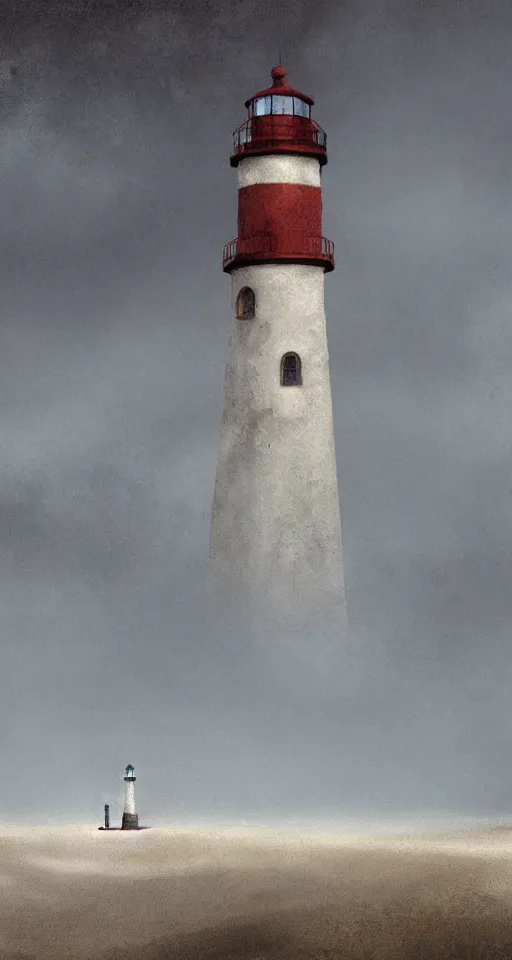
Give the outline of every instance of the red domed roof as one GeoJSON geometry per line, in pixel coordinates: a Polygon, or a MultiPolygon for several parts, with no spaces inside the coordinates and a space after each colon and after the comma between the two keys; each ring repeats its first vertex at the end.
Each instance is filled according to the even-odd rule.
{"type": "Polygon", "coordinates": [[[272,87],[267,88],[253,95],[244,104],[248,108],[255,99],[277,93],[284,96],[290,96],[299,98],[310,106],[314,105],[313,99],[306,95],[290,87],[287,81],[287,74],[285,69],[280,65],[273,68],[271,74],[273,81],[272,87]]]}

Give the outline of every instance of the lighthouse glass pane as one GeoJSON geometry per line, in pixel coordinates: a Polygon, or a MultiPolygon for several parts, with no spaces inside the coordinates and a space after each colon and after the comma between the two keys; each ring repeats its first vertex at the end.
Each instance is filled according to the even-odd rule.
{"type": "Polygon", "coordinates": [[[294,114],[298,116],[309,117],[309,105],[304,101],[299,98],[295,97],[293,99],[293,110],[294,114]]]}
{"type": "Polygon", "coordinates": [[[284,114],[293,115],[293,98],[291,97],[279,95],[272,95],[272,113],[280,115],[284,114]]]}
{"type": "Polygon", "coordinates": [[[254,102],[253,108],[255,116],[261,116],[266,115],[271,113],[271,96],[266,96],[268,97],[263,97],[256,100],[254,102]]]}

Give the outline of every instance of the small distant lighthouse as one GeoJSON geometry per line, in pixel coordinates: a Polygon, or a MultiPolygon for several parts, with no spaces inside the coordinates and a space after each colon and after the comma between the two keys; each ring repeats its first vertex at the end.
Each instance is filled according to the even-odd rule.
{"type": "Polygon", "coordinates": [[[136,780],[134,766],[128,765],[125,769],[125,775],[124,779],[125,783],[124,808],[122,819],[122,829],[138,829],[138,816],[135,805],[135,782],[136,780]]]}
{"type": "Polygon", "coordinates": [[[324,274],[334,269],[334,243],[322,236],[321,170],[327,162],[326,134],[311,117],[312,99],[289,86],[285,70],[280,65],[272,70],[273,85],[247,99],[248,119],[235,131],[231,166],[238,170],[238,237],[224,246],[223,270],[232,277],[232,317],[220,445],[212,515],[210,547],[212,588],[215,594],[258,603],[291,615],[337,608],[345,615],[340,519],[324,297],[324,274]]]}

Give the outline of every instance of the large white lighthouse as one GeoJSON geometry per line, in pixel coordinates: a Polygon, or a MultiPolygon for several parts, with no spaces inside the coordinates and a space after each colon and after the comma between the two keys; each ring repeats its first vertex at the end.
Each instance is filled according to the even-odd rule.
{"type": "Polygon", "coordinates": [[[248,600],[288,615],[337,608],[344,610],[344,596],[341,533],[324,297],[324,275],[334,269],[333,243],[322,236],[321,169],[327,162],[325,133],[311,117],[312,99],[290,87],[283,67],[272,69],[273,85],[246,100],[248,120],[235,131],[231,165],[238,170],[238,237],[224,246],[223,270],[231,275],[232,319],[219,455],[211,524],[211,575],[214,592],[243,602],[248,600]]]}

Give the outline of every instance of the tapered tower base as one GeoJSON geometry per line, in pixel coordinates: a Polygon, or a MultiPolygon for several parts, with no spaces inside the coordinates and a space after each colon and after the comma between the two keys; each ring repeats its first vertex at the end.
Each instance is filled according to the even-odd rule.
{"type": "Polygon", "coordinates": [[[211,539],[211,588],[214,595],[228,597],[244,605],[288,617],[314,616],[338,606],[344,608],[343,573],[340,520],[324,304],[324,271],[316,266],[270,264],[245,267],[232,273],[234,308],[240,288],[249,287],[255,292],[256,316],[246,321],[233,316],[219,457],[212,514],[211,539]],[[291,348],[301,360],[301,384],[284,387],[279,372],[283,355],[291,348]]]}

